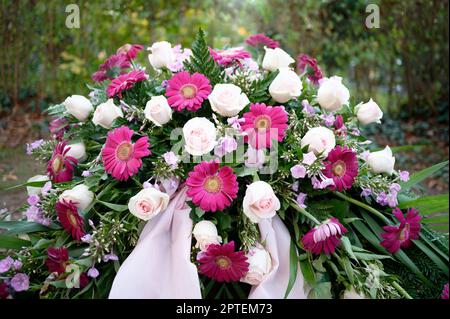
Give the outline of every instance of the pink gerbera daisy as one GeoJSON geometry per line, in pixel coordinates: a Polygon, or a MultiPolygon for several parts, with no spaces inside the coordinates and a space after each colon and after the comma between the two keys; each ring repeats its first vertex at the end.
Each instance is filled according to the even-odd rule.
{"type": "Polygon", "coordinates": [[[56,203],[55,208],[60,222],[64,229],[75,239],[79,241],[85,234],[83,227],[83,222],[84,224],[83,218],[79,215],[77,207],[73,201],[62,199],[56,203]]]}
{"type": "Polygon", "coordinates": [[[340,223],[338,219],[332,217],[324,222],[320,225],[313,228],[308,233],[303,236],[301,240],[305,250],[311,251],[314,254],[318,255],[324,252],[329,255],[335,252],[336,247],[340,244],[341,240],[340,239],[342,235],[347,232],[347,229],[340,223]]]}
{"type": "Polygon", "coordinates": [[[104,148],[102,150],[102,155],[105,171],[112,175],[116,179],[122,181],[126,180],[131,176],[137,173],[142,164],[141,158],[150,155],[148,137],[141,137],[134,143],[130,142],[134,132],[126,126],[122,126],[109,132],[107,138],[104,148]]]}
{"type": "Polygon", "coordinates": [[[66,130],[69,126],[67,120],[63,117],[59,118],[54,118],[49,124],[49,128],[50,132],[51,132],[56,140],[60,141],[63,137],[64,134],[66,130]]]}
{"type": "Polygon", "coordinates": [[[215,160],[208,162],[203,162],[195,166],[193,171],[189,172],[189,176],[185,184],[189,187],[187,195],[192,198],[192,202],[203,210],[214,212],[218,210],[220,211],[229,206],[233,199],[237,198],[238,187],[237,178],[231,167],[225,166],[219,169],[219,163],[215,160]]]}
{"type": "Polygon", "coordinates": [[[401,248],[405,248],[409,247],[413,239],[418,239],[420,233],[421,227],[420,220],[421,222],[421,217],[418,211],[412,208],[408,209],[407,213],[405,218],[403,212],[397,208],[393,210],[394,217],[395,216],[399,222],[400,220],[400,225],[394,226],[389,225],[382,228],[387,232],[380,235],[384,239],[381,243],[382,246],[387,249],[390,253],[394,254],[401,248]]]}
{"type": "Polygon", "coordinates": [[[265,35],[261,33],[257,34],[255,34],[248,37],[245,41],[248,45],[255,47],[259,45],[262,45],[272,49],[279,47],[279,42],[270,38],[265,35]]]}
{"type": "Polygon", "coordinates": [[[165,94],[168,98],[168,102],[171,107],[178,111],[185,109],[191,111],[195,111],[200,108],[202,103],[208,96],[211,92],[211,86],[209,81],[203,74],[195,73],[191,76],[187,71],[176,73],[168,82],[168,86],[165,94]]]}
{"type": "Polygon", "coordinates": [[[355,178],[358,174],[358,162],[357,157],[355,152],[350,149],[346,147],[342,147],[338,145],[334,149],[330,151],[325,162],[325,169],[321,172],[327,177],[333,179],[334,185],[329,186],[331,189],[340,191],[351,188],[355,178]]]}
{"type": "Polygon", "coordinates": [[[126,74],[123,74],[116,78],[108,85],[107,89],[107,93],[108,97],[113,97],[117,95],[120,98],[122,98],[122,92],[127,90],[131,88],[138,82],[146,80],[148,76],[141,70],[134,70],[126,74]]]}
{"type": "Polygon", "coordinates": [[[307,71],[307,68],[311,68],[311,71],[307,74],[308,78],[312,83],[317,84],[319,83],[319,80],[323,78],[323,74],[321,70],[318,65],[317,60],[305,54],[300,54],[297,58],[297,67],[298,69],[301,73],[307,71]]]}
{"type": "Polygon", "coordinates": [[[249,264],[243,251],[239,251],[235,252],[234,242],[232,241],[223,245],[213,244],[209,245],[207,251],[201,254],[198,260],[200,264],[199,267],[200,273],[219,282],[239,281],[248,272],[249,264]]]}
{"type": "Polygon", "coordinates": [[[250,104],[250,112],[245,113],[243,116],[245,121],[241,126],[241,130],[247,134],[245,137],[245,142],[249,143],[254,148],[259,149],[268,147],[271,148],[272,139],[277,139],[280,143],[284,138],[287,127],[288,116],[283,106],[267,106],[263,103],[250,104]]]}
{"type": "Polygon", "coordinates": [[[242,47],[233,47],[235,48],[231,48],[224,50],[215,50],[210,48],[210,53],[214,60],[219,64],[224,66],[228,66],[243,59],[250,58],[251,58],[251,54],[242,47]]]}
{"type": "Polygon", "coordinates": [[[143,51],[144,46],[136,44],[130,45],[132,44],[125,44],[117,50],[117,54],[121,54],[125,55],[128,59],[128,60],[132,60],[136,58],[138,51],[139,53],[142,49],[143,51]]]}
{"type": "Polygon", "coordinates": [[[64,141],[58,143],[55,149],[51,158],[47,164],[47,171],[53,183],[58,183],[70,181],[73,179],[74,168],[77,164],[77,159],[71,156],[66,155],[70,148],[71,147],[66,147],[67,143],[68,142],[64,141]]]}

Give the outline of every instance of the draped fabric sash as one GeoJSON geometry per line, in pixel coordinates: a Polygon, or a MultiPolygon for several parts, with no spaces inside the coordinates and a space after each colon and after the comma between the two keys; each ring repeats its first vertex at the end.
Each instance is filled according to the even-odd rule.
{"type": "Polygon", "coordinates": [[[121,266],[115,278],[109,295],[109,299],[161,299],[165,298],[184,299],[197,299],[201,298],[200,284],[197,270],[190,260],[192,223],[189,214],[191,209],[185,204],[186,198],[186,188],[184,188],[172,199],[165,211],[148,222],[142,232],[135,248],[121,266]]]}
{"type": "MultiPolygon", "coordinates": [[[[260,221],[258,225],[260,230],[261,237],[261,241],[266,243],[265,248],[270,253],[272,260],[272,269],[265,277],[263,281],[258,285],[252,287],[249,295],[249,299],[284,299],[289,281],[290,271],[290,251],[291,237],[286,227],[283,222],[277,215],[271,219],[264,219],[260,221]]],[[[289,299],[307,299],[307,289],[305,289],[303,277],[301,271],[298,266],[296,279],[292,289],[287,297],[289,299]]]]}
{"type": "MultiPolygon", "coordinates": [[[[190,262],[192,222],[189,215],[191,209],[185,204],[186,198],[186,188],[182,188],[173,198],[165,211],[148,222],[145,226],[135,248],[121,266],[115,278],[109,295],[109,299],[197,299],[201,298],[200,283],[197,270],[194,264],[190,262]]],[[[251,299],[277,299],[284,298],[289,279],[290,270],[289,254],[291,238],[287,229],[279,217],[275,217],[269,220],[262,220],[259,224],[261,236],[261,241],[266,243],[266,247],[272,258],[272,268],[263,281],[257,286],[252,287],[249,297],[251,299]]],[[[296,280],[288,298],[306,298],[303,277],[299,268],[296,280]]]]}

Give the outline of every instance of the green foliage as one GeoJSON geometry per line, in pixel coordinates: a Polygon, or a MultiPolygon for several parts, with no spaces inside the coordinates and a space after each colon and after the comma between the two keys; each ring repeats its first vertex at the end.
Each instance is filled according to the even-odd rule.
{"type": "Polygon", "coordinates": [[[205,32],[200,28],[191,47],[192,51],[192,55],[189,60],[184,62],[185,68],[191,73],[197,72],[202,74],[206,76],[210,81],[212,85],[222,82],[224,77],[224,72],[219,67],[212,57],[210,53],[209,48],[206,42],[205,36],[205,32]]]}

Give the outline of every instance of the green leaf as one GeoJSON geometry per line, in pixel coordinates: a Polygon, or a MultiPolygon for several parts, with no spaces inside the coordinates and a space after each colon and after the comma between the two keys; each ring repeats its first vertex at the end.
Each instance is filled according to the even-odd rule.
{"type": "Polygon", "coordinates": [[[286,299],[291,291],[297,278],[298,264],[299,263],[295,243],[291,241],[290,248],[290,268],[289,279],[287,287],[284,298],[286,299]]]}
{"type": "Polygon", "coordinates": [[[419,183],[425,179],[431,176],[438,171],[444,167],[448,165],[449,161],[444,161],[446,162],[439,163],[425,169],[419,172],[412,174],[407,182],[404,182],[400,183],[402,190],[406,190],[419,183]]]}
{"type": "Polygon", "coordinates": [[[122,212],[128,209],[128,206],[126,205],[122,205],[110,203],[98,200],[96,202],[101,204],[113,210],[118,212],[122,212]]]}
{"type": "Polygon", "coordinates": [[[2,234],[8,235],[23,234],[42,231],[47,231],[51,229],[56,230],[62,228],[56,224],[52,224],[48,227],[38,223],[26,221],[0,221],[0,227],[8,230],[2,234]]]}
{"type": "Polygon", "coordinates": [[[383,255],[368,253],[354,252],[355,256],[358,260],[365,260],[367,261],[372,260],[391,259],[392,259],[392,257],[388,255],[383,255]]]}
{"type": "Polygon", "coordinates": [[[426,284],[431,287],[435,286],[430,282],[430,280],[429,279],[425,277],[419,269],[414,263],[406,254],[403,250],[399,250],[394,254],[395,258],[399,260],[415,274],[426,284]]]}
{"type": "Polygon", "coordinates": [[[344,236],[342,236],[341,239],[342,242],[345,250],[351,258],[355,259],[355,260],[357,259],[352,249],[352,246],[348,237],[344,236]]]}
{"type": "Polygon", "coordinates": [[[316,276],[309,258],[308,259],[302,260],[299,261],[300,264],[300,268],[305,279],[307,283],[308,283],[313,286],[316,285],[316,276]]]}
{"type": "Polygon", "coordinates": [[[21,249],[22,247],[26,247],[31,246],[31,242],[30,241],[21,239],[14,236],[10,236],[2,234],[0,234],[0,248],[13,249],[21,249]]]}
{"type": "Polygon", "coordinates": [[[354,284],[354,275],[353,268],[351,264],[350,259],[347,257],[345,256],[341,258],[344,268],[344,269],[351,284],[354,284]]]}
{"type": "Polygon", "coordinates": [[[449,194],[441,194],[439,195],[427,196],[421,197],[417,199],[406,201],[399,203],[398,207],[401,209],[410,208],[414,208],[420,211],[420,215],[427,215],[435,213],[440,213],[449,212],[449,194]]]}
{"type": "Polygon", "coordinates": [[[428,247],[422,242],[419,240],[414,240],[413,243],[427,255],[439,268],[447,277],[449,275],[448,258],[446,262],[445,262],[438,256],[428,247]]]}

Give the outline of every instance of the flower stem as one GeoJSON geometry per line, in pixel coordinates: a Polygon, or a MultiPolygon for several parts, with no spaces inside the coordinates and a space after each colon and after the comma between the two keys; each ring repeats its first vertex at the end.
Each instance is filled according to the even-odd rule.
{"type": "Polygon", "coordinates": [[[292,201],[292,207],[296,210],[301,213],[305,216],[311,220],[316,224],[319,225],[321,224],[314,216],[309,213],[303,208],[299,206],[296,202],[292,201]]]}
{"type": "Polygon", "coordinates": [[[356,205],[372,213],[380,218],[388,224],[390,224],[391,223],[388,218],[383,215],[382,213],[375,209],[355,199],[349,197],[343,194],[338,192],[334,192],[334,196],[335,194],[336,196],[346,200],[351,203],[356,205]]]}
{"type": "Polygon", "coordinates": [[[413,299],[398,283],[394,281],[392,284],[400,293],[402,295],[407,299],[413,299]]]}

